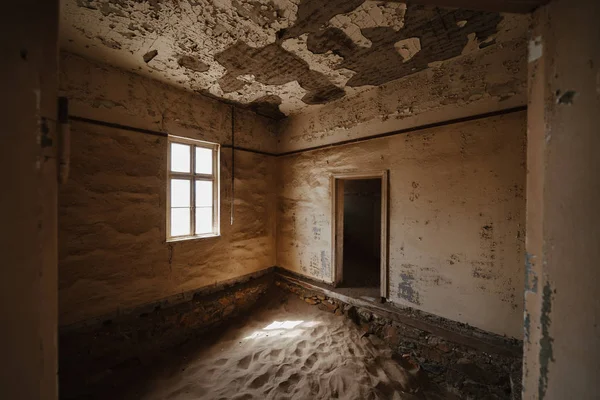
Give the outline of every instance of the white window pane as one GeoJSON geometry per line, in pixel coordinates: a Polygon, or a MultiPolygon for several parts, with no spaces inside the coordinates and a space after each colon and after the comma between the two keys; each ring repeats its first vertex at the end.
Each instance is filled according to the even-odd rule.
{"type": "Polygon", "coordinates": [[[190,208],[171,208],[171,236],[177,236],[190,235],[190,208]]]}
{"type": "Polygon", "coordinates": [[[212,207],[204,207],[202,208],[196,208],[196,234],[204,234],[213,232],[213,211],[212,207]]]}
{"type": "Polygon", "coordinates": [[[200,147],[196,147],[195,172],[203,174],[212,174],[213,164],[213,150],[209,148],[200,147]]]}
{"type": "Polygon", "coordinates": [[[191,184],[190,180],[182,179],[171,179],[171,207],[190,207],[190,190],[191,184]]]}
{"type": "Polygon", "coordinates": [[[181,144],[177,143],[171,143],[171,153],[170,157],[171,161],[171,171],[176,172],[190,172],[190,145],[181,144]]]}
{"type": "Polygon", "coordinates": [[[197,180],[196,183],[196,194],[195,192],[196,198],[196,207],[209,207],[213,205],[213,181],[207,181],[197,180]]]}

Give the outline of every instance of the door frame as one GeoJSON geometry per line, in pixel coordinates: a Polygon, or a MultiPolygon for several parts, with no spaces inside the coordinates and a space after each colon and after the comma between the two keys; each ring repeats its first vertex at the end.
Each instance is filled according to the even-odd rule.
{"type": "Polygon", "coordinates": [[[388,225],[388,218],[389,174],[388,170],[380,170],[378,171],[353,172],[345,173],[335,173],[330,176],[331,200],[331,227],[332,247],[331,251],[332,257],[332,273],[331,280],[334,286],[338,286],[343,281],[343,239],[344,217],[344,180],[372,179],[381,179],[381,211],[380,266],[380,295],[383,301],[388,298],[388,256],[389,248],[388,225]]]}

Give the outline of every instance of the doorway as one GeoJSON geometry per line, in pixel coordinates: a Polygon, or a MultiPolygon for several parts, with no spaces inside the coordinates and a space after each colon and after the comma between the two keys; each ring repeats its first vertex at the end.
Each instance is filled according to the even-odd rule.
{"type": "Polygon", "coordinates": [[[333,281],[335,286],[345,291],[349,296],[382,301],[387,297],[387,170],[378,173],[366,174],[354,174],[336,175],[332,177],[333,243],[334,273],[333,281]]]}

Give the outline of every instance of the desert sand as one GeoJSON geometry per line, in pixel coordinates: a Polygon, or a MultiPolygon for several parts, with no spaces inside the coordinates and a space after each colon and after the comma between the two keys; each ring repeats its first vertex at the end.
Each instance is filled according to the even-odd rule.
{"type": "Polygon", "coordinates": [[[195,347],[193,351],[179,351],[169,356],[177,359],[176,367],[165,368],[132,388],[124,398],[135,398],[147,400],[238,399],[430,399],[447,398],[424,388],[415,371],[401,366],[388,346],[376,337],[366,334],[347,317],[322,310],[306,303],[296,296],[278,292],[270,294],[264,305],[225,328],[218,328],[217,337],[195,347]]]}

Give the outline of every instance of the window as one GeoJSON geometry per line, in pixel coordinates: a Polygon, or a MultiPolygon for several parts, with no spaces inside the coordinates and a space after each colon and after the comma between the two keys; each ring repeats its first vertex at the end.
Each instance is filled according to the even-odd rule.
{"type": "Polygon", "coordinates": [[[206,142],[177,137],[169,136],[168,159],[167,216],[167,240],[171,241],[219,235],[219,145],[206,142]]]}

